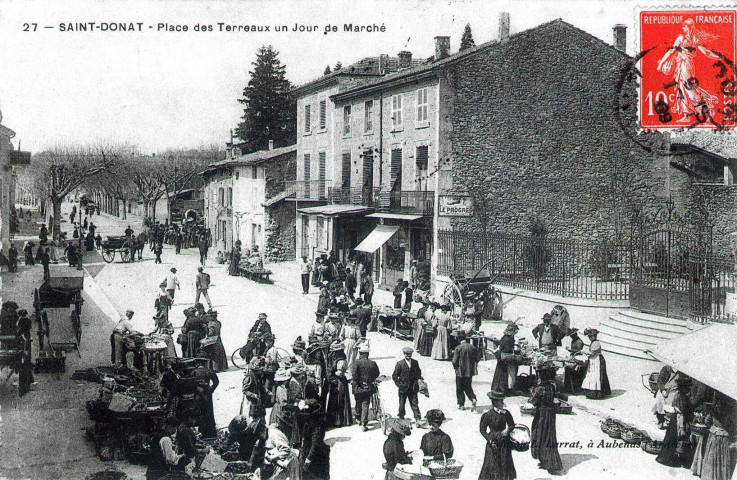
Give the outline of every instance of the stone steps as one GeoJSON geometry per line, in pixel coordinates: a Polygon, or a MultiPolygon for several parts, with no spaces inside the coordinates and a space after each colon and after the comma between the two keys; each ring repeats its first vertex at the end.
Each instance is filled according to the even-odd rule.
{"type": "Polygon", "coordinates": [[[621,355],[648,360],[653,360],[645,351],[650,350],[656,345],[670,339],[675,338],[690,331],[685,320],[659,316],[632,310],[622,310],[601,322],[599,339],[602,344],[604,351],[621,355]]]}

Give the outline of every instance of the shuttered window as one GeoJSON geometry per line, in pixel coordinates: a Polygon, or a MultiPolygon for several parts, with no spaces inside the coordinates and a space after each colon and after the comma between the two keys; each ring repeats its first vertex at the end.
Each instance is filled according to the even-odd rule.
{"type": "Polygon", "coordinates": [[[351,132],[351,105],[345,105],[343,111],[343,132],[344,136],[348,136],[351,132]]]}
{"type": "Polygon", "coordinates": [[[311,105],[305,105],[304,108],[304,132],[306,133],[310,133],[311,129],[311,105]]]}
{"type": "Polygon", "coordinates": [[[373,153],[370,149],[363,152],[363,186],[369,188],[373,188],[373,170],[374,168],[373,153]]]}
{"type": "Polygon", "coordinates": [[[351,152],[344,152],[342,155],[342,188],[350,188],[351,184],[351,152]]]}
{"type": "Polygon", "coordinates": [[[364,133],[373,133],[373,100],[365,101],[364,110],[364,133]]]}
{"type": "Polygon", "coordinates": [[[318,187],[319,191],[318,192],[319,198],[324,198],[326,195],[326,152],[319,152],[319,167],[318,179],[319,177],[318,187]]]}
{"type": "Polygon", "coordinates": [[[402,170],[402,148],[392,149],[391,154],[390,178],[391,188],[393,190],[401,190],[402,170]]]}
{"type": "Polygon", "coordinates": [[[416,149],[416,163],[418,170],[426,170],[428,167],[428,146],[418,146],[416,149]]]}
{"type": "Polygon", "coordinates": [[[393,129],[401,129],[403,125],[402,108],[402,94],[391,96],[391,113],[392,125],[393,129]]]}
{"type": "Polygon", "coordinates": [[[304,187],[303,198],[310,198],[310,190],[311,168],[311,161],[310,154],[304,154],[304,173],[303,177],[304,183],[303,182],[304,187]]]}
{"type": "Polygon", "coordinates": [[[326,100],[321,100],[319,106],[319,128],[321,129],[325,129],[326,127],[326,100]]]}
{"type": "Polygon", "coordinates": [[[428,88],[422,88],[417,91],[417,100],[416,123],[419,124],[428,122],[428,88]]]}

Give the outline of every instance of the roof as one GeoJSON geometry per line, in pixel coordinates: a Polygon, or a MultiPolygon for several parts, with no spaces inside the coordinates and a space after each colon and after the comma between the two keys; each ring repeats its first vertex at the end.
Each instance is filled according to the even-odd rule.
{"type": "Polygon", "coordinates": [[[522,41],[544,30],[552,28],[563,28],[578,33],[583,34],[598,43],[622,55],[627,58],[631,57],[613,46],[594,36],[566,22],[560,18],[512,35],[506,40],[502,42],[495,40],[490,41],[454,54],[440,60],[427,63],[391,74],[382,77],[336,94],[331,97],[334,101],[349,98],[365,91],[371,91],[385,85],[412,77],[433,75],[436,69],[483,52],[494,49],[511,42],[522,41]]]}
{"type": "Polygon", "coordinates": [[[296,153],[297,149],[296,144],[285,147],[275,148],[271,150],[262,150],[235,158],[231,159],[227,159],[209,164],[207,169],[202,173],[206,173],[217,170],[224,167],[257,165],[265,162],[271,159],[290,153],[296,153]]]}
{"type": "Polygon", "coordinates": [[[298,209],[298,212],[308,214],[318,214],[330,216],[337,215],[345,215],[363,213],[374,210],[370,207],[352,205],[325,205],[323,206],[318,206],[302,208],[298,209]]]}
{"type": "Polygon", "coordinates": [[[671,151],[683,149],[690,153],[699,153],[721,162],[722,164],[727,165],[736,161],[735,159],[730,159],[717,152],[703,148],[691,142],[676,139],[671,141],[671,151]]]}
{"type": "Polygon", "coordinates": [[[411,214],[386,213],[378,212],[380,213],[373,213],[365,217],[370,218],[378,218],[400,220],[405,220],[410,221],[417,220],[423,218],[423,215],[411,214]]]}
{"type": "MultiPolygon", "coordinates": [[[[338,77],[366,77],[367,81],[372,77],[380,77],[385,75],[389,72],[396,72],[399,68],[399,61],[398,57],[392,57],[388,55],[379,55],[381,56],[366,57],[342,69],[320,77],[295,88],[294,93],[301,94],[315,89],[319,89],[324,86],[338,81],[338,77]]],[[[416,66],[426,62],[426,60],[418,59],[411,59],[411,66],[416,66]]]]}
{"type": "Polygon", "coordinates": [[[737,357],[734,353],[734,349],[737,342],[737,326],[730,324],[713,324],[680,336],[657,345],[648,353],[656,359],[682,372],[698,381],[737,400],[737,377],[735,373],[737,369],[737,357]]]}

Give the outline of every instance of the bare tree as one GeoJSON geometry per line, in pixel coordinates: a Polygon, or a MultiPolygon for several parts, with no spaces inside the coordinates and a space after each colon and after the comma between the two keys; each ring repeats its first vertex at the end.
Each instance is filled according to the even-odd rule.
{"type": "Polygon", "coordinates": [[[42,152],[34,156],[34,168],[29,170],[32,176],[35,189],[40,195],[51,203],[53,212],[52,235],[55,240],[59,238],[60,228],[61,204],[66,196],[80,187],[91,178],[111,168],[121,156],[121,151],[115,147],[73,146],[58,146],[42,152]]]}
{"type": "Polygon", "coordinates": [[[144,210],[144,218],[149,218],[155,220],[156,214],[156,203],[166,194],[162,180],[163,163],[159,157],[153,156],[139,156],[130,159],[130,165],[129,174],[134,188],[143,204],[144,210]]]}

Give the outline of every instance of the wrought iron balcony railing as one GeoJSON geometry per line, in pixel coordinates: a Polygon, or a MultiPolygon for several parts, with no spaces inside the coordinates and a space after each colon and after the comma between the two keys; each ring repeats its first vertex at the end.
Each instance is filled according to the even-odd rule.
{"type": "Polygon", "coordinates": [[[287,194],[287,198],[292,198],[298,200],[302,200],[325,201],[329,200],[329,192],[331,183],[331,180],[300,180],[287,182],[285,190],[287,194]]]}

